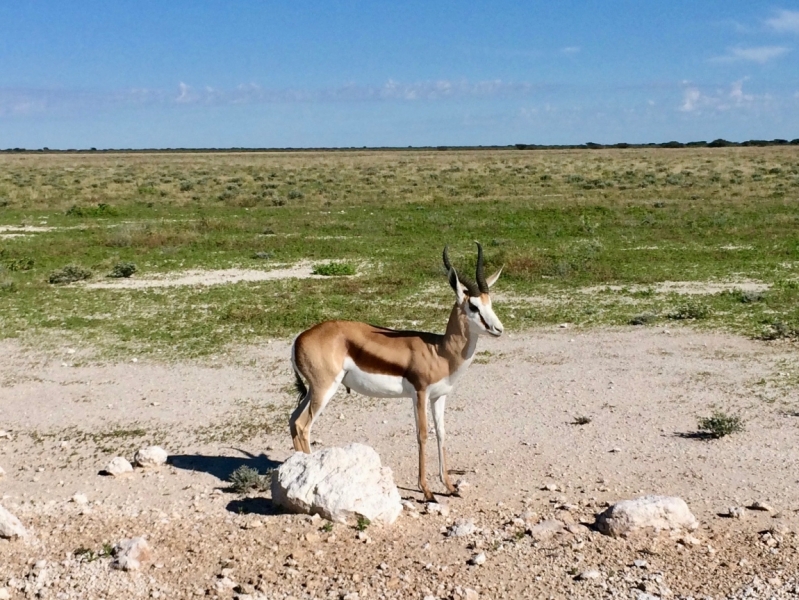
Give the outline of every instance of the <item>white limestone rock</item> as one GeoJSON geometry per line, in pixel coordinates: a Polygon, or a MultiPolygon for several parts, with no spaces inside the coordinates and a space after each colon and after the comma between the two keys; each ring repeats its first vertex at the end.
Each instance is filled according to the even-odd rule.
{"type": "Polygon", "coordinates": [[[116,457],[105,467],[105,472],[110,475],[116,477],[123,476],[127,474],[132,473],[133,469],[132,465],[125,459],[121,457],[116,457]]]}
{"type": "Polygon", "coordinates": [[[359,515],[377,523],[390,524],[396,520],[403,508],[390,468],[381,466],[380,458],[374,449],[366,445],[354,443],[342,448],[330,447],[308,454],[297,452],[282,464],[273,477],[271,490],[273,502],[292,512],[318,514],[331,521],[343,523],[356,520],[359,515]]]}
{"type": "Polygon", "coordinates": [[[534,541],[545,541],[560,533],[564,530],[564,523],[558,520],[551,519],[542,521],[529,529],[528,532],[534,541]]]}
{"type": "Polygon", "coordinates": [[[684,501],[677,497],[655,496],[646,496],[637,499],[621,501],[611,506],[598,516],[596,525],[600,532],[613,537],[623,536],[644,528],[651,528],[657,531],[664,530],[695,530],[700,525],[684,501]]]}
{"type": "Polygon", "coordinates": [[[158,446],[151,446],[138,450],[134,457],[134,461],[137,466],[145,468],[156,468],[166,464],[168,457],[168,453],[162,448],[158,446]]]}
{"type": "Polygon", "coordinates": [[[17,517],[12,514],[0,505],[0,538],[5,538],[9,539],[18,538],[23,538],[27,536],[27,531],[17,517]]]}
{"type": "Polygon", "coordinates": [[[114,558],[111,564],[112,568],[128,571],[139,570],[143,564],[152,560],[151,548],[144,537],[137,537],[136,538],[124,539],[114,546],[113,550],[114,558]]]}

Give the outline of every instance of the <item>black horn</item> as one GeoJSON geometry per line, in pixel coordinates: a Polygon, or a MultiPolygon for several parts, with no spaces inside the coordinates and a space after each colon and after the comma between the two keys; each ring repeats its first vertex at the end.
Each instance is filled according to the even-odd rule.
{"type": "Polygon", "coordinates": [[[478,253],[476,271],[476,280],[478,288],[481,293],[489,293],[489,287],[486,281],[484,273],[484,260],[482,247],[479,242],[475,242],[478,249],[478,253]]]}
{"type": "MultiPolygon", "coordinates": [[[[475,297],[480,295],[480,289],[475,282],[462,275],[458,275],[458,280],[463,286],[467,288],[469,295],[475,297]]],[[[453,269],[448,256],[448,246],[445,246],[442,257],[444,265],[448,272],[453,269]]]]}

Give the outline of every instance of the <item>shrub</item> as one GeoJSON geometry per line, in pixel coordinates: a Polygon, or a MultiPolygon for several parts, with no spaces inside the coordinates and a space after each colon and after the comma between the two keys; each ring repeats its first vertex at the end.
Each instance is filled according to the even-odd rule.
{"type": "Polygon", "coordinates": [[[105,203],[100,203],[95,206],[80,206],[74,205],[66,211],[66,216],[87,217],[94,217],[113,216],[117,214],[116,208],[105,203]]]}
{"type": "Polygon", "coordinates": [[[653,313],[647,312],[634,316],[629,322],[630,325],[638,326],[651,324],[656,321],[658,317],[653,313]]]}
{"type": "Polygon", "coordinates": [[[362,531],[366,530],[371,523],[369,519],[364,516],[360,515],[357,520],[356,528],[358,531],[362,531]]]}
{"type": "Polygon", "coordinates": [[[49,283],[54,284],[66,284],[88,279],[92,276],[92,272],[89,270],[76,265],[67,265],[61,269],[52,272],[48,279],[49,283]]]}
{"type": "Polygon", "coordinates": [[[312,272],[314,275],[331,276],[347,276],[354,275],[356,271],[354,266],[348,263],[336,262],[328,262],[330,263],[315,265],[312,272]]]}
{"type": "Polygon", "coordinates": [[[716,439],[735,433],[744,431],[744,425],[740,416],[729,415],[721,411],[716,411],[709,417],[703,417],[698,419],[698,429],[704,434],[711,438],[716,439]]]}
{"type": "Polygon", "coordinates": [[[238,493],[245,493],[251,490],[264,491],[268,489],[270,485],[272,476],[272,470],[264,475],[260,475],[257,469],[243,465],[233,471],[229,477],[231,491],[238,493]]]}
{"type": "Polygon", "coordinates": [[[679,306],[672,312],[668,314],[668,318],[674,320],[698,320],[707,318],[710,314],[710,310],[707,306],[694,302],[689,302],[679,306]]]}
{"type": "Polygon", "coordinates": [[[127,278],[133,275],[137,270],[137,266],[133,263],[119,263],[114,266],[112,271],[109,275],[109,277],[118,278],[127,278]]]}
{"type": "Polygon", "coordinates": [[[32,269],[35,262],[33,258],[27,257],[22,258],[12,259],[6,261],[6,265],[9,271],[27,271],[32,269]]]}
{"type": "Polygon", "coordinates": [[[573,424],[576,425],[586,425],[591,423],[592,422],[592,418],[587,416],[579,416],[574,419],[573,424]]]}

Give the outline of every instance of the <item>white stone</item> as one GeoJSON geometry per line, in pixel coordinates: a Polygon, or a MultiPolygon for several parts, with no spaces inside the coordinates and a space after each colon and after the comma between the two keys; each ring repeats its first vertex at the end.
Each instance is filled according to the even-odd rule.
{"type": "Polygon", "coordinates": [[[601,573],[596,570],[587,570],[578,574],[577,577],[578,580],[590,580],[597,579],[601,577],[601,573]]]}
{"type": "Polygon", "coordinates": [[[598,516],[596,525],[600,532],[615,537],[625,535],[644,528],[652,528],[656,530],[677,530],[681,529],[694,530],[700,525],[684,501],[676,497],[654,496],[646,496],[637,499],[621,501],[611,506],[598,516]]]}
{"type": "Polygon", "coordinates": [[[560,521],[552,519],[543,521],[537,524],[530,529],[529,532],[534,541],[543,541],[548,539],[559,533],[563,530],[565,524],[560,521]]]}
{"type": "Polygon", "coordinates": [[[746,518],[746,510],[742,507],[730,507],[727,513],[730,518],[742,519],[746,518]]]}
{"type": "Polygon", "coordinates": [[[469,563],[476,566],[480,566],[486,562],[487,558],[485,554],[481,552],[472,556],[469,561],[469,563]]]}
{"type": "Polygon", "coordinates": [[[359,515],[377,523],[392,524],[402,511],[401,497],[394,483],[391,468],[381,466],[380,457],[371,447],[355,443],[342,448],[332,447],[317,451],[312,454],[296,453],[284,462],[273,476],[271,489],[273,502],[293,512],[316,513],[332,521],[343,523],[356,520],[359,515]]]}
{"type": "Polygon", "coordinates": [[[151,560],[152,558],[150,546],[143,537],[138,537],[134,538],[121,540],[113,549],[113,553],[115,557],[111,565],[113,568],[127,571],[137,570],[141,568],[142,564],[151,560]]]}
{"type": "Polygon", "coordinates": [[[472,519],[458,519],[449,529],[447,535],[449,537],[465,537],[475,533],[477,529],[472,519]]]}
{"type": "Polygon", "coordinates": [[[9,433],[5,430],[0,430],[0,439],[9,438],[9,433]]]}
{"type": "Polygon", "coordinates": [[[79,505],[87,505],[88,503],[88,499],[84,494],[76,493],[71,499],[71,501],[79,505]]]}
{"type": "Polygon", "coordinates": [[[150,468],[159,467],[167,463],[168,453],[162,448],[158,446],[151,446],[138,450],[134,457],[134,461],[137,466],[145,468],[150,468]]]}
{"type": "Polygon", "coordinates": [[[114,457],[106,467],[105,470],[109,475],[116,477],[131,473],[133,469],[132,465],[125,459],[121,457],[114,457]]]}
{"type": "Polygon", "coordinates": [[[4,478],[6,473],[5,474],[5,470],[1,467],[0,468],[0,479],[4,478]]]}
{"type": "Polygon", "coordinates": [[[425,510],[427,514],[437,514],[445,517],[450,514],[450,509],[449,505],[444,503],[438,502],[429,502],[425,504],[425,510]]]}
{"type": "Polygon", "coordinates": [[[4,588],[0,588],[0,600],[9,600],[12,598],[11,597],[10,593],[6,587],[2,587],[4,588]]]}
{"type": "Polygon", "coordinates": [[[5,509],[4,507],[0,506],[0,537],[5,538],[27,537],[27,532],[19,519],[5,509]]]}

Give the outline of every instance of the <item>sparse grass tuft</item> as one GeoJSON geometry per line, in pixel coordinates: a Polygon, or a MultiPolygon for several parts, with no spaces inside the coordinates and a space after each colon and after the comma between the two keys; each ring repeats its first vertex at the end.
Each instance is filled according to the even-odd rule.
{"type": "Polygon", "coordinates": [[[673,311],[668,314],[668,318],[674,320],[699,320],[707,318],[711,313],[710,307],[695,301],[690,302],[687,302],[679,306],[673,311]]]}
{"type": "Polygon", "coordinates": [[[261,491],[265,491],[269,489],[271,483],[272,471],[270,471],[264,475],[260,475],[256,469],[243,465],[233,471],[229,477],[231,491],[243,494],[252,490],[261,491]]]}
{"type": "Polygon", "coordinates": [[[330,262],[328,263],[315,265],[312,272],[316,275],[329,276],[347,276],[354,275],[356,271],[354,266],[352,264],[340,262],[330,262]]]}
{"type": "Polygon", "coordinates": [[[359,531],[363,531],[367,529],[372,522],[365,516],[359,515],[357,521],[355,528],[359,531]]]}
{"type": "Polygon", "coordinates": [[[573,424],[576,425],[586,425],[591,423],[592,422],[592,418],[588,416],[578,416],[574,419],[573,424]]]}
{"type": "Polygon", "coordinates": [[[698,429],[704,434],[711,438],[716,439],[721,438],[734,433],[738,433],[744,431],[744,426],[741,416],[730,415],[722,411],[717,410],[709,417],[702,417],[698,419],[698,429]]]}
{"type": "Polygon", "coordinates": [[[133,263],[129,263],[126,262],[122,263],[117,263],[109,275],[109,277],[116,278],[130,278],[137,270],[137,266],[133,263]]]}
{"type": "Polygon", "coordinates": [[[48,282],[52,284],[66,284],[88,279],[92,277],[92,272],[89,270],[76,265],[67,265],[61,269],[54,271],[49,275],[48,282]]]}
{"type": "Polygon", "coordinates": [[[635,326],[648,325],[657,321],[658,317],[656,314],[650,312],[646,312],[635,316],[631,319],[630,318],[629,324],[635,326]]]}

